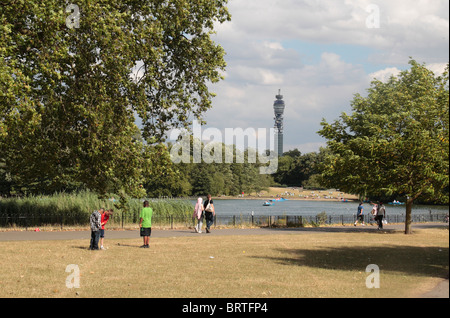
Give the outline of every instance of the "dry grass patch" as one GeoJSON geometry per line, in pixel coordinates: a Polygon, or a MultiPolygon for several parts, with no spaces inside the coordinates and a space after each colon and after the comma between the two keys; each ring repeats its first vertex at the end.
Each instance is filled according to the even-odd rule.
{"type": "Polygon", "coordinates": [[[250,194],[251,197],[255,197],[270,198],[279,196],[281,197],[285,197],[289,199],[308,199],[313,200],[317,199],[326,200],[331,200],[335,201],[341,198],[349,200],[358,200],[358,196],[334,190],[306,190],[295,188],[296,189],[289,187],[285,188],[279,187],[271,187],[266,190],[263,190],[259,192],[255,192],[250,194]],[[286,196],[286,192],[294,195],[292,196],[286,196]]]}
{"type": "Polygon", "coordinates": [[[78,241],[0,242],[2,265],[0,271],[0,297],[159,297],[168,298],[203,297],[207,298],[224,297],[262,298],[345,297],[411,297],[420,295],[448,274],[449,244],[448,230],[435,229],[418,231],[409,237],[399,233],[306,233],[291,235],[237,236],[210,236],[166,238],[153,238],[149,249],[140,249],[141,239],[119,240],[106,240],[107,251],[87,251],[89,240],[78,241]],[[365,284],[368,274],[364,271],[369,264],[378,264],[381,271],[381,289],[368,289],[365,284]],[[66,288],[66,267],[69,263],[78,265],[81,273],[79,290],[66,288]]]}

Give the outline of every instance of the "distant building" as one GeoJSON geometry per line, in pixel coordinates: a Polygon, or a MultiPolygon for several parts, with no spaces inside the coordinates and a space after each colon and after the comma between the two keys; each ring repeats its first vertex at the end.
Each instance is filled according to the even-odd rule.
{"type": "Polygon", "coordinates": [[[278,153],[278,156],[282,156],[284,152],[283,147],[283,141],[284,135],[283,137],[284,129],[284,117],[285,103],[283,100],[283,95],[281,95],[281,91],[280,89],[278,95],[276,95],[277,100],[274,103],[274,107],[273,105],[275,116],[275,127],[274,125],[275,131],[275,149],[278,153]]]}

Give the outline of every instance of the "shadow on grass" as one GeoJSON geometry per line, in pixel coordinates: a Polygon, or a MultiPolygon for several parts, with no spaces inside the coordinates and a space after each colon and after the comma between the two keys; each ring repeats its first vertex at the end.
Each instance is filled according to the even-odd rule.
{"type": "Polygon", "coordinates": [[[275,250],[286,256],[280,257],[255,257],[261,259],[268,260],[280,265],[294,265],[336,270],[355,271],[364,272],[367,266],[372,264],[379,265],[380,271],[400,273],[410,275],[444,278],[448,277],[449,267],[449,249],[440,247],[389,246],[376,246],[376,242],[374,247],[351,247],[331,248],[327,247],[323,248],[318,247],[314,249],[279,249],[275,250]]]}
{"type": "MultiPolygon", "coordinates": [[[[279,232],[288,231],[303,232],[307,233],[310,232],[343,233],[361,233],[396,234],[404,234],[405,226],[404,224],[389,224],[384,226],[384,229],[378,230],[376,225],[356,226],[349,225],[343,226],[338,225],[334,226],[308,227],[262,227],[262,229],[266,229],[272,231],[281,231],[279,232]]],[[[416,230],[427,229],[436,229],[449,230],[449,225],[444,223],[416,223],[412,225],[412,230],[413,234],[416,230]]]]}
{"type": "Polygon", "coordinates": [[[89,246],[72,246],[72,248],[74,248],[82,250],[89,250],[89,246]]]}
{"type": "Polygon", "coordinates": [[[267,229],[273,231],[280,231],[281,233],[284,231],[306,232],[311,232],[342,233],[374,233],[383,234],[390,233],[388,234],[396,233],[400,233],[399,229],[398,227],[392,228],[385,228],[381,230],[377,230],[376,226],[357,227],[349,226],[332,226],[328,227],[324,226],[322,227],[308,227],[286,228],[287,227],[271,228],[265,227],[262,229],[267,229]]]}

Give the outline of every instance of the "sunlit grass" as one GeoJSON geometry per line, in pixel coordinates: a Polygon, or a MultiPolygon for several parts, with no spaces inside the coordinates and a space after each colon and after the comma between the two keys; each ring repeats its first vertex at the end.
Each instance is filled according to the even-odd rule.
{"type": "Polygon", "coordinates": [[[287,235],[241,236],[208,236],[194,237],[152,238],[149,249],[140,249],[141,239],[105,240],[106,251],[87,251],[89,240],[33,242],[0,242],[0,253],[2,260],[0,271],[0,297],[144,297],[183,298],[187,297],[264,298],[349,297],[353,298],[404,297],[418,296],[432,287],[442,278],[448,275],[449,243],[448,229],[418,230],[409,237],[399,233],[315,233],[287,235]],[[366,284],[366,266],[376,263],[380,268],[380,289],[367,289],[366,284]],[[70,264],[78,265],[81,273],[79,290],[66,288],[66,267],[70,264]]]}

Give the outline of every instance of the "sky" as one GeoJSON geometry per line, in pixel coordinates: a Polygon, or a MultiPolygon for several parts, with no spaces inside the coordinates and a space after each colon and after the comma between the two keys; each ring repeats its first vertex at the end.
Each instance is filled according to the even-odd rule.
{"type": "Polygon", "coordinates": [[[339,118],[342,112],[351,113],[351,102],[355,94],[365,95],[373,79],[385,80],[391,76],[409,68],[410,57],[421,63],[426,63],[427,67],[437,74],[442,73],[449,60],[449,0],[229,0],[228,6],[232,21],[221,24],[217,23],[213,40],[225,49],[227,66],[223,81],[209,87],[217,95],[213,100],[213,108],[205,114],[206,128],[216,128],[223,131],[227,128],[265,128],[269,129],[274,127],[273,104],[279,88],[286,104],[284,127],[284,152],[297,148],[303,153],[316,152],[327,143],[317,132],[321,129],[320,122],[324,119],[331,122],[339,118]]]}

